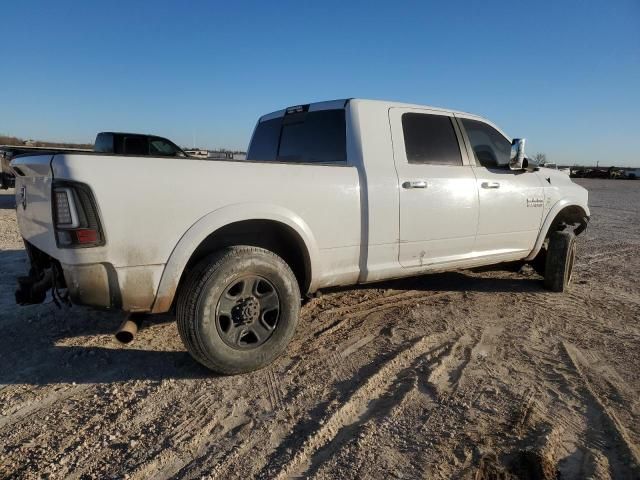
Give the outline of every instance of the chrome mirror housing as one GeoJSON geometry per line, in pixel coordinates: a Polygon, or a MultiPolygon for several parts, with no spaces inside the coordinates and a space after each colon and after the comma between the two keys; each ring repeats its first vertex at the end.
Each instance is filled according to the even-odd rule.
{"type": "Polygon", "coordinates": [[[528,168],[528,160],[525,155],[525,145],[526,139],[522,138],[522,139],[515,138],[512,142],[510,159],[509,166],[511,170],[520,170],[528,168]]]}

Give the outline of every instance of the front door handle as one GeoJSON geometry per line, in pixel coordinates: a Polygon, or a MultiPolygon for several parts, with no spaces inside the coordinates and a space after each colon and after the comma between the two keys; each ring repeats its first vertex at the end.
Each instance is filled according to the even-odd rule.
{"type": "Polygon", "coordinates": [[[427,182],[423,180],[416,180],[414,181],[406,181],[402,183],[402,187],[406,189],[423,188],[427,188],[427,182]]]}
{"type": "Polygon", "coordinates": [[[483,182],[481,185],[482,188],[487,189],[495,189],[500,188],[500,183],[498,182],[483,182]]]}

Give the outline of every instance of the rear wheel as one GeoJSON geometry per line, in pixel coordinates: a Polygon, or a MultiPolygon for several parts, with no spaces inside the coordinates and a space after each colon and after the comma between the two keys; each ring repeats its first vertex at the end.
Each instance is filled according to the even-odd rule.
{"type": "Polygon", "coordinates": [[[555,231],[549,238],[549,244],[547,249],[544,276],[544,284],[547,289],[552,291],[559,292],[566,291],[571,281],[572,277],[576,251],[575,235],[570,231],[555,231]]]}
{"type": "Polygon", "coordinates": [[[178,327],[183,342],[193,357],[199,362],[218,373],[233,374],[255,370],[267,365],[283,352],[294,334],[300,309],[300,294],[296,278],[290,268],[280,257],[265,249],[246,246],[236,246],[227,248],[204,259],[191,271],[179,296],[176,311],[178,327]]]}

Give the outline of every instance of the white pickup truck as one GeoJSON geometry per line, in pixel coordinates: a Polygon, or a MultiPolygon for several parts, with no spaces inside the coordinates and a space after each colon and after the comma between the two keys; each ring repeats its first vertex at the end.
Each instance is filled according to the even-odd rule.
{"type": "Polygon", "coordinates": [[[268,364],[287,347],[297,323],[302,298],[326,287],[364,283],[434,272],[516,261],[532,262],[550,290],[563,291],[571,280],[576,235],[585,230],[589,217],[586,191],[559,171],[529,166],[523,151],[524,140],[512,140],[485,118],[444,109],[382,101],[350,99],[295,106],[260,117],[248,150],[248,161],[211,160],[88,153],[62,153],[16,157],[11,164],[16,173],[17,220],[31,261],[30,275],[20,278],[16,298],[18,304],[41,303],[50,289],[55,297],[68,295],[73,303],[133,312],[175,312],[182,341],[195,359],[213,370],[228,374],[250,371],[268,364]]]}

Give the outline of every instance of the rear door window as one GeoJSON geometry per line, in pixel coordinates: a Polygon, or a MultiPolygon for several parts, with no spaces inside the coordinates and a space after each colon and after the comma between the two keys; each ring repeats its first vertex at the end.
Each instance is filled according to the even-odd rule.
{"type": "Polygon", "coordinates": [[[149,150],[148,141],[146,137],[142,136],[125,136],[123,143],[123,150],[126,155],[138,155],[142,156],[149,155],[149,150]]]}
{"type": "Polygon", "coordinates": [[[462,159],[458,142],[451,118],[447,116],[417,113],[404,113],[402,117],[402,123],[407,161],[410,163],[442,165],[462,165],[462,159]]]}
{"type": "Polygon", "coordinates": [[[298,112],[275,119],[267,120],[258,124],[248,153],[248,160],[273,161],[299,163],[346,163],[346,125],[344,109],[334,109],[309,112],[298,112]]]}

